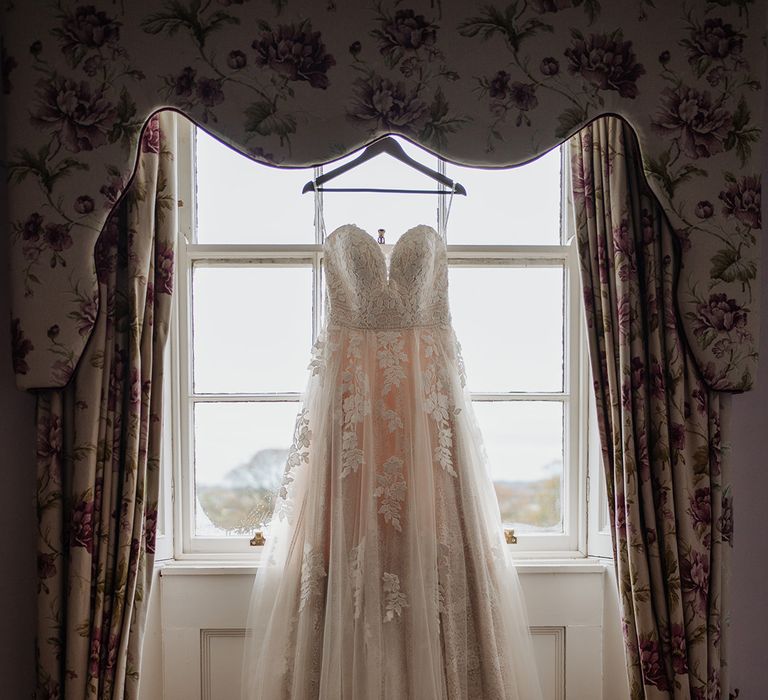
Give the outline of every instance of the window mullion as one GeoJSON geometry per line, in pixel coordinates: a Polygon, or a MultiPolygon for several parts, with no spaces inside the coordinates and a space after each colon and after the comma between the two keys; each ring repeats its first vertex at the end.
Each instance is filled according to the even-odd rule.
{"type": "Polygon", "coordinates": [[[193,429],[194,423],[193,406],[188,396],[193,392],[192,361],[193,337],[191,295],[192,265],[187,256],[187,245],[184,237],[180,235],[179,248],[178,303],[177,326],[178,332],[177,375],[179,379],[179,395],[178,428],[180,437],[178,454],[181,498],[179,506],[175,510],[177,521],[181,552],[190,551],[194,525],[193,521],[195,485],[193,450],[193,429]]]}
{"type": "Polygon", "coordinates": [[[228,402],[232,403],[243,402],[291,402],[300,401],[302,394],[299,392],[287,392],[257,393],[219,393],[189,394],[189,401],[194,404],[197,403],[218,403],[228,402]]]}
{"type": "MultiPolygon", "coordinates": [[[[312,335],[313,343],[320,331],[322,315],[323,294],[322,285],[322,245],[324,241],[324,225],[322,213],[322,192],[314,191],[314,214],[315,244],[321,248],[313,255],[312,311],[312,335]]],[[[314,170],[315,180],[322,174],[322,168],[317,166],[314,170]]]]}
{"type": "Polygon", "coordinates": [[[178,227],[180,232],[179,245],[196,242],[196,202],[195,141],[195,132],[192,123],[176,114],[176,130],[177,136],[176,147],[176,168],[178,201],[178,227]]]}
{"type": "MultiPolygon", "coordinates": [[[[436,195],[438,230],[439,235],[442,237],[446,244],[448,240],[447,235],[447,211],[446,196],[436,195]]],[[[437,170],[441,175],[446,175],[447,169],[446,160],[438,158],[437,170]]]]}
{"type": "Polygon", "coordinates": [[[539,393],[517,392],[470,392],[471,401],[541,401],[564,402],[570,398],[570,394],[566,392],[551,392],[539,393]]]}
{"type": "Polygon", "coordinates": [[[474,245],[459,244],[447,246],[449,264],[457,266],[469,266],[487,264],[498,266],[508,264],[516,266],[548,266],[567,265],[570,253],[568,246],[551,245],[547,246],[525,245],[486,245],[480,244],[474,245]]]}
{"type": "Polygon", "coordinates": [[[584,371],[585,358],[582,352],[582,341],[583,326],[581,314],[579,287],[580,283],[578,261],[575,244],[572,240],[569,246],[569,258],[564,281],[564,320],[567,325],[564,330],[565,348],[567,355],[565,364],[566,372],[564,379],[567,391],[577,399],[569,403],[567,418],[567,432],[569,461],[568,478],[571,482],[568,491],[568,517],[577,548],[586,555],[587,549],[587,527],[588,523],[587,504],[587,476],[586,443],[587,413],[584,397],[587,390],[584,371]]]}

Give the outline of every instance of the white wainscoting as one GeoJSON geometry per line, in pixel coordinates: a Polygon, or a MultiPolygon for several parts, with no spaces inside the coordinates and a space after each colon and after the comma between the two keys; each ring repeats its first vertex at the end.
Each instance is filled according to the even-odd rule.
{"type": "Polygon", "coordinates": [[[565,636],[566,628],[562,626],[549,627],[543,626],[531,626],[532,635],[541,684],[545,700],[564,700],[566,683],[565,672],[565,636]]]}
{"type": "MultiPolygon", "coordinates": [[[[253,578],[253,567],[193,564],[177,562],[165,566],[153,595],[160,595],[159,620],[148,620],[148,627],[159,624],[162,641],[162,688],[142,683],[141,700],[239,700],[240,674],[246,615],[253,578]]],[[[605,568],[597,562],[553,564],[525,562],[518,567],[528,609],[538,666],[546,700],[623,700],[616,697],[604,697],[604,688],[615,686],[604,682],[604,662],[605,568]]],[[[609,635],[615,644],[616,633],[609,635]]],[[[624,669],[616,669],[620,677],[624,669]]]]}
{"type": "Polygon", "coordinates": [[[245,633],[244,628],[232,629],[200,629],[200,652],[201,696],[202,700],[215,700],[221,697],[228,697],[239,698],[240,683],[238,677],[240,673],[240,663],[242,659],[242,646],[245,633]]]}

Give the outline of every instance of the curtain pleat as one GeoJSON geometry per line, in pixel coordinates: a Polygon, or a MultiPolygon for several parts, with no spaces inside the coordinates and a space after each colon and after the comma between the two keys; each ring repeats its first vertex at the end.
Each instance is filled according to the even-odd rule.
{"type": "MultiPolygon", "coordinates": [[[[727,573],[732,537],[732,506],[723,448],[730,396],[708,388],[688,349],[677,310],[676,293],[681,245],[645,182],[634,135],[625,123],[612,116],[596,120],[571,139],[571,183],[590,353],[607,490],[631,698],[714,700],[728,697],[727,665],[724,650],[727,573]]],[[[702,291],[693,328],[709,335],[722,353],[734,344],[725,315],[732,313],[726,296],[713,302],[702,291]]]]}
{"type": "MultiPolygon", "coordinates": [[[[43,698],[135,700],[138,696],[141,648],[155,550],[161,446],[163,353],[170,318],[176,220],[176,204],[173,153],[175,130],[172,113],[152,116],[144,131],[136,174],[125,196],[100,235],[95,250],[98,300],[75,287],[70,291],[79,302],[77,314],[86,333],[94,316],[96,321],[84,352],[66,388],[39,392],[37,402],[38,616],[37,655],[37,696],[43,698]]],[[[47,334],[54,342],[59,329],[52,325],[47,334]]],[[[69,360],[62,347],[62,367],[69,360]]]]}

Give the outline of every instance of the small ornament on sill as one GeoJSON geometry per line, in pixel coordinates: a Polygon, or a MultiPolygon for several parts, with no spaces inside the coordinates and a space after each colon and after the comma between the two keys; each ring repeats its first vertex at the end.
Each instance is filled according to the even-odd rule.
{"type": "Polygon", "coordinates": [[[378,239],[377,239],[379,244],[384,244],[386,243],[385,238],[385,229],[379,227],[378,232],[378,239]]]}

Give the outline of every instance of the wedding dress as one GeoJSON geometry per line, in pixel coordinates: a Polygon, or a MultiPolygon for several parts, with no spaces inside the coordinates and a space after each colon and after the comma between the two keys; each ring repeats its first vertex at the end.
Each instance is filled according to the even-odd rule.
{"type": "Polygon", "coordinates": [[[463,367],[449,312],[446,245],[434,229],[423,224],[408,230],[395,245],[388,262],[378,242],[356,225],[344,225],[325,238],[324,251],[328,314],[312,353],[311,372],[254,585],[248,619],[242,679],[243,699],[403,700],[462,699],[540,700],[541,694],[518,578],[505,544],[499,510],[479,432],[465,385],[463,367]]]}

